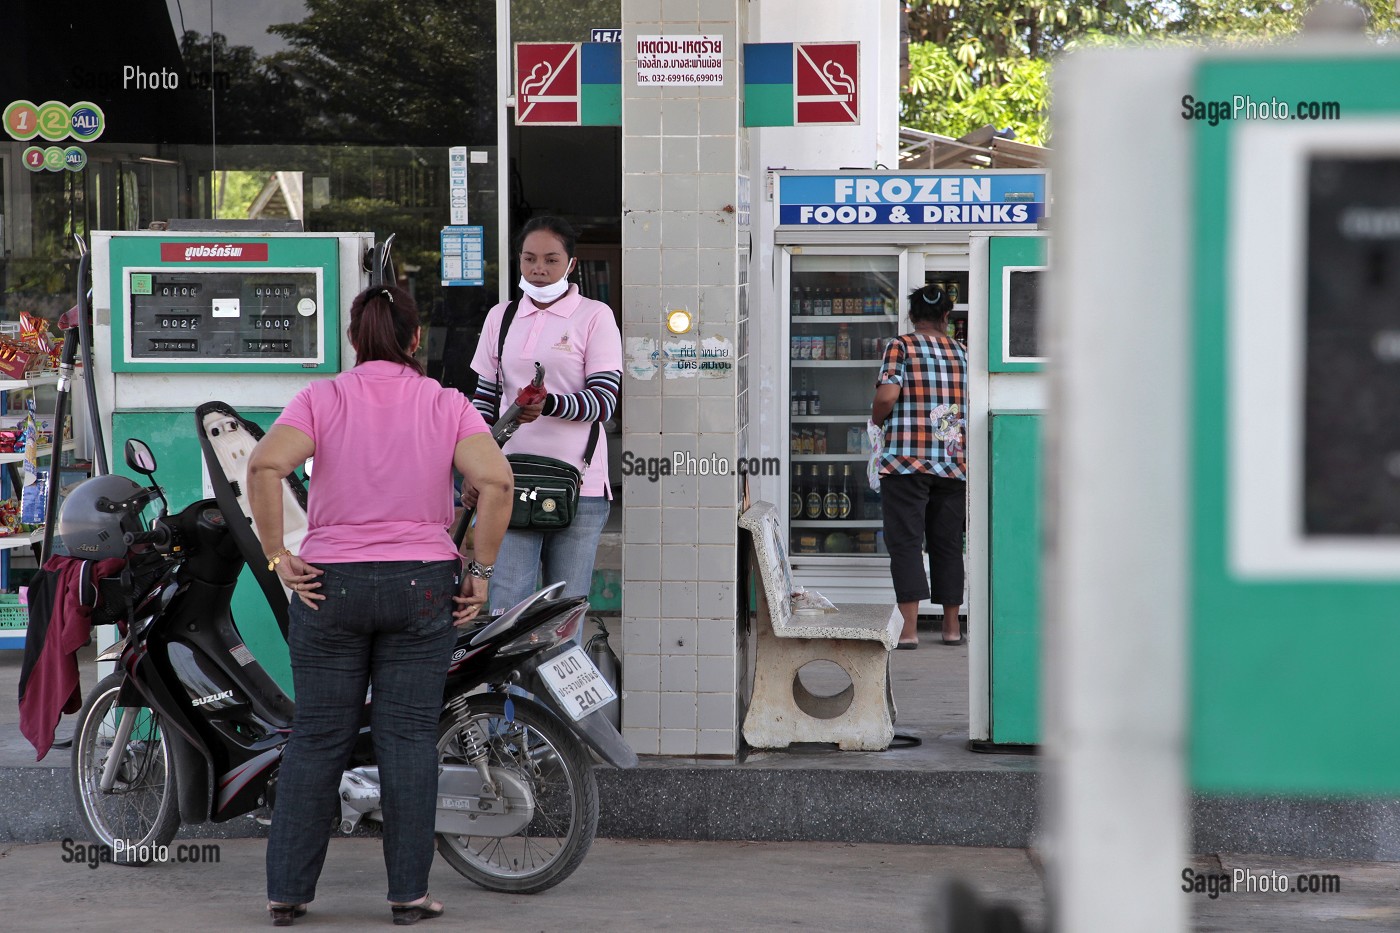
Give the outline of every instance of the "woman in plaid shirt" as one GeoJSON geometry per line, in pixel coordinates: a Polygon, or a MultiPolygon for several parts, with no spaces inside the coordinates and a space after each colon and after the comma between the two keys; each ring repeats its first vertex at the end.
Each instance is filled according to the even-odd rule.
{"type": "Polygon", "coordinates": [[[949,645],[965,644],[958,621],[964,585],[963,551],[966,475],[963,435],[966,411],[966,355],[962,345],[945,333],[953,303],[941,286],[928,285],[910,294],[910,317],[915,332],[901,336],[886,348],[870,417],[885,430],[885,445],[879,461],[885,542],[891,561],[891,574],[903,624],[898,648],[918,648],[917,614],[919,602],[927,598],[943,606],[942,643],[949,645]],[[921,552],[926,545],[930,569],[926,575],[921,552]]]}

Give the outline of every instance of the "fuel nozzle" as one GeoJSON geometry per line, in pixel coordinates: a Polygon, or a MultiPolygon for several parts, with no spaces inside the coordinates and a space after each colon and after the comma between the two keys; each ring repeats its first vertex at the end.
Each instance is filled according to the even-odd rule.
{"type": "Polygon", "coordinates": [[[535,362],[535,374],[531,382],[521,390],[516,399],[516,405],[523,406],[537,404],[543,401],[547,394],[544,388],[545,369],[539,362],[535,362]]]}

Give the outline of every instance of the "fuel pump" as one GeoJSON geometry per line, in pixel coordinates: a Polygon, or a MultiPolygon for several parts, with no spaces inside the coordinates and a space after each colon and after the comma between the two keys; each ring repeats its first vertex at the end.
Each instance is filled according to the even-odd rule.
{"type": "MultiPolygon", "coordinates": [[[[111,451],[133,436],[147,440],[161,465],[167,496],[180,501],[212,495],[195,427],[195,410],[207,401],[224,401],[266,430],[296,393],[313,379],[331,376],[355,364],[340,312],[359,291],[390,272],[389,241],[377,245],[370,233],[253,232],[245,228],[210,230],[202,223],[199,229],[128,232],[95,232],[92,238],[94,395],[101,414],[93,429],[111,451]]],[[[260,589],[248,578],[235,594],[234,615],[248,648],[290,694],[291,681],[286,644],[260,589]]]]}

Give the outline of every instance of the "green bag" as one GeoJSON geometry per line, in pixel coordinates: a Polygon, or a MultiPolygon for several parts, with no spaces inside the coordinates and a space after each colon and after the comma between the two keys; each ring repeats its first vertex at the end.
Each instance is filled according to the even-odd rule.
{"type": "Polygon", "coordinates": [[[510,524],[511,529],[555,530],[568,527],[577,511],[582,481],[581,472],[569,463],[553,458],[529,454],[511,454],[506,457],[514,473],[514,496],[510,524]]]}

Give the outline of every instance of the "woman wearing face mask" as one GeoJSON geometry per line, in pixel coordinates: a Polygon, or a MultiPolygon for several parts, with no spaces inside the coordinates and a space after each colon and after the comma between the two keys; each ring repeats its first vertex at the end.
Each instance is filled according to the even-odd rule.
{"type": "MultiPolygon", "coordinates": [[[[545,366],[547,395],[543,403],[522,407],[521,425],[504,448],[505,452],[543,455],[570,462],[584,473],[578,509],[569,527],[551,531],[510,529],[500,547],[491,594],[491,612],[503,612],[536,591],[542,568],[544,583],[565,582],[564,596],[586,596],[590,593],[595,554],[610,510],[606,435],[601,429],[589,466],[583,464],[593,425],[610,419],[618,404],[622,363],[621,336],[610,306],[584,297],[567,279],[575,267],[575,233],[568,223],[555,217],[537,217],[525,224],[517,241],[522,297],[507,329],[503,352],[498,359],[499,336],[506,304],[497,305],[488,313],[471,366],[479,379],[473,401],[488,423],[495,424],[503,399],[512,400],[533,379],[535,361],[545,366]]],[[[465,489],[462,502],[469,507],[475,502],[475,490],[465,489]]]]}

